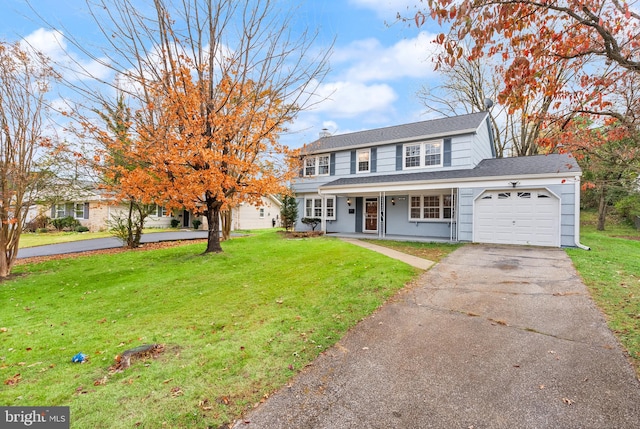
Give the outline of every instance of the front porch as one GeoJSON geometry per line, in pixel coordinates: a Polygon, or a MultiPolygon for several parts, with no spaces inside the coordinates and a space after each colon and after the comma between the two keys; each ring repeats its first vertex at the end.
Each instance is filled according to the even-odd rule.
{"type": "Polygon", "coordinates": [[[433,243],[458,243],[454,240],[444,239],[440,237],[411,236],[409,235],[398,235],[386,234],[383,236],[377,234],[367,233],[351,233],[329,232],[325,234],[328,237],[344,238],[360,240],[378,240],[399,241],[410,242],[433,243]]]}

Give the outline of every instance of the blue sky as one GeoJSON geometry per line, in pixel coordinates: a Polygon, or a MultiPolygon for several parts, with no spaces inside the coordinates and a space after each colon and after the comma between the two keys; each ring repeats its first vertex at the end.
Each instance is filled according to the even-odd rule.
{"type": "MultiPolygon", "coordinates": [[[[316,139],[323,127],[334,133],[343,133],[429,119],[416,93],[426,83],[436,83],[438,78],[430,58],[435,48],[431,40],[439,30],[437,26],[429,24],[420,29],[400,23],[391,25],[399,11],[411,16],[418,0],[307,0],[299,10],[299,24],[320,29],[319,48],[336,38],[330,61],[332,70],[319,87],[319,95],[328,98],[312,110],[301,113],[290,127],[292,133],[282,139],[293,148],[316,139]]],[[[46,31],[26,5],[25,0],[3,0],[0,15],[0,38],[9,41],[26,38],[57,61],[65,55],[51,32],[46,31]]],[[[32,4],[45,19],[52,23],[59,23],[64,27],[63,32],[81,40],[92,41],[98,36],[95,27],[87,17],[83,0],[30,0],[32,4]]],[[[98,74],[107,73],[67,45],[71,55],[98,74]]]]}

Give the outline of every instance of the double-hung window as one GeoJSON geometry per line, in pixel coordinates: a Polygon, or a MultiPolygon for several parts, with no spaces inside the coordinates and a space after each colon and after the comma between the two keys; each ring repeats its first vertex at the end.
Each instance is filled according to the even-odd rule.
{"type": "Polygon", "coordinates": [[[361,173],[370,172],[370,149],[363,150],[357,150],[357,173],[361,173]]]}
{"type": "Polygon", "coordinates": [[[403,148],[403,165],[405,169],[424,167],[437,167],[442,166],[443,154],[443,146],[441,141],[430,142],[416,143],[405,144],[403,148]]]}
{"type": "Polygon", "coordinates": [[[74,203],[74,218],[79,219],[83,219],[84,217],[84,203],[74,203]]]}
{"type": "Polygon", "coordinates": [[[55,218],[64,218],[66,215],[66,205],[64,204],[56,204],[55,207],[55,218]]]}
{"type": "Polygon", "coordinates": [[[409,218],[410,221],[415,221],[448,220],[454,217],[455,198],[452,194],[441,195],[414,195],[410,197],[409,218]]]}
{"type": "Polygon", "coordinates": [[[316,176],[329,175],[329,155],[322,155],[320,156],[306,157],[304,163],[304,168],[303,170],[304,176],[316,176]]]}
{"type": "Polygon", "coordinates": [[[323,218],[323,215],[326,220],[336,220],[335,201],[335,196],[327,196],[326,199],[326,207],[323,208],[323,198],[319,197],[305,198],[305,208],[304,217],[313,218],[323,218]]]}

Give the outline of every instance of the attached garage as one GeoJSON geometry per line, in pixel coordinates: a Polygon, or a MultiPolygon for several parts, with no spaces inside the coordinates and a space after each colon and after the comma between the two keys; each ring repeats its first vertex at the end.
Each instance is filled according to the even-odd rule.
{"type": "Polygon", "coordinates": [[[505,244],[514,244],[559,247],[560,243],[560,201],[558,197],[546,189],[506,189],[502,190],[489,190],[482,193],[474,202],[474,210],[473,241],[482,243],[505,244]]]}

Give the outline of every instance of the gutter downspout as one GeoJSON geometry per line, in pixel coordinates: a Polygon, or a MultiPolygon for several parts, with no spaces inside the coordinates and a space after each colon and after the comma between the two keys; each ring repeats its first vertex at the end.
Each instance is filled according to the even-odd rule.
{"type": "Polygon", "coordinates": [[[580,182],[580,177],[576,176],[574,183],[575,190],[574,191],[577,198],[574,198],[575,203],[575,207],[574,234],[574,240],[577,247],[587,251],[591,250],[591,248],[580,243],[580,193],[581,189],[580,182]]]}

